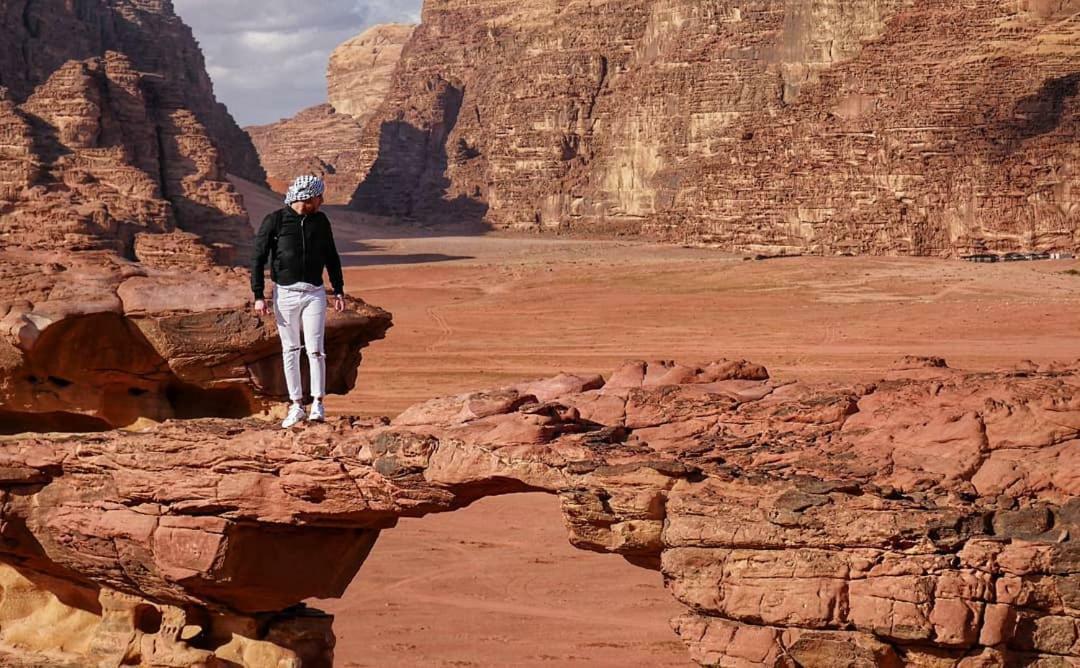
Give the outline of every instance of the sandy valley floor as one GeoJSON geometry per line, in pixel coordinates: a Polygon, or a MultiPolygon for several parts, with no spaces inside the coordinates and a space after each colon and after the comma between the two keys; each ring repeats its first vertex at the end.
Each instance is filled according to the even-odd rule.
{"type": "MultiPolygon", "coordinates": [[[[1040,364],[1080,360],[1080,261],[1050,261],[982,265],[930,259],[878,258],[796,258],[756,261],[712,251],[627,242],[491,235],[466,236],[410,235],[331,208],[339,248],[347,264],[346,290],[394,313],[395,327],[366,351],[355,392],[327,403],[332,412],[392,415],[416,401],[564,371],[606,373],[626,358],[705,361],[722,357],[745,358],[765,364],[777,377],[829,378],[872,377],[904,354],[940,355],[957,368],[1000,368],[1031,360],[1040,364]]],[[[554,499],[530,496],[489,499],[458,513],[407,521],[385,533],[344,599],[321,604],[338,615],[338,663],[343,666],[557,666],[561,665],[636,666],[686,665],[687,659],[665,621],[680,610],[663,590],[660,575],[630,566],[617,557],[578,552],[567,544],[554,499]]],[[[249,189],[248,202],[254,213],[276,204],[249,189]]]]}

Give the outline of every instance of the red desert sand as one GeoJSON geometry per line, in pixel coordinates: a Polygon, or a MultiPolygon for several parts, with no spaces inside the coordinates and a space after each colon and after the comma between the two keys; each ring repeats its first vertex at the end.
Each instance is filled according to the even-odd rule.
{"type": "MultiPolygon", "coordinates": [[[[347,270],[346,289],[394,313],[394,326],[386,339],[367,348],[355,391],[327,402],[334,414],[393,415],[417,401],[562,372],[607,373],[625,359],[673,359],[695,363],[727,356],[766,364],[776,378],[873,378],[905,355],[936,355],[958,368],[988,369],[1080,359],[1080,262],[1052,261],[981,264],[921,258],[802,257],[755,261],[709,249],[672,247],[638,242],[413,231],[332,207],[329,211],[347,270]]],[[[404,522],[383,536],[343,600],[318,603],[337,615],[338,661],[342,666],[425,666],[690,665],[686,652],[664,621],[681,610],[663,589],[659,573],[638,569],[615,557],[576,551],[566,543],[554,498],[526,495],[486,499],[465,511],[404,522]]],[[[241,184],[255,221],[277,205],[269,195],[241,184]]]]}

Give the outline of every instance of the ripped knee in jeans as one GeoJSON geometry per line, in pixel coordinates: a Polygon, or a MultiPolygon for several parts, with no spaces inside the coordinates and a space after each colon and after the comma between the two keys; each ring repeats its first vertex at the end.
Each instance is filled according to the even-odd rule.
{"type": "Polygon", "coordinates": [[[325,353],[321,351],[309,351],[309,353],[308,353],[310,357],[319,358],[323,358],[325,357],[325,353]]]}

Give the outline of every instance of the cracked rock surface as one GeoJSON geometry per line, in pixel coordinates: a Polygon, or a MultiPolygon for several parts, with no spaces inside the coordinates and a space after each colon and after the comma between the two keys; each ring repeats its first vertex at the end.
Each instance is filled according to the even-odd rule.
{"type": "MultiPolygon", "coordinates": [[[[269,400],[286,397],[280,345],[273,318],[254,315],[246,271],[210,264],[202,265],[197,272],[130,261],[108,251],[61,252],[26,249],[4,249],[0,257],[0,434],[27,431],[93,431],[129,425],[142,418],[244,417],[262,409],[269,400]]],[[[390,314],[350,296],[347,311],[327,316],[328,392],[346,393],[354,386],[362,348],[382,337],[391,324],[390,314]]]]}
{"type": "Polygon", "coordinates": [[[950,369],[940,360],[907,359],[876,383],[815,385],[773,380],[760,365],[734,360],[694,366],[665,362],[629,362],[607,378],[565,376],[418,404],[391,421],[344,418],[286,433],[253,420],[170,421],[141,432],[10,437],[0,453],[3,510],[0,548],[11,586],[38,597],[35,606],[0,605],[0,643],[67,659],[117,657],[142,665],[203,665],[226,659],[244,665],[329,665],[333,645],[329,618],[297,605],[306,598],[339,595],[357,572],[380,531],[392,528],[397,519],[453,510],[485,496],[533,490],[559,494],[571,542],[582,549],[619,554],[636,565],[659,570],[673,596],[687,607],[672,625],[699,664],[724,666],[1072,666],[1080,659],[1080,552],[1075,541],[1080,528],[1080,372],[1070,367],[975,373],[950,369]],[[65,643],[19,643],[10,632],[46,613],[64,621],[65,643]],[[257,655],[286,663],[258,664],[257,655]]]}

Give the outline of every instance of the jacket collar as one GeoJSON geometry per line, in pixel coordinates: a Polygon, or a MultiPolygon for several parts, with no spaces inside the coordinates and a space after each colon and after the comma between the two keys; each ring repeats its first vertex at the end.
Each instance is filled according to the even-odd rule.
{"type": "MultiPolygon", "coordinates": [[[[293,220],[298,221],[304,217],[297,213],[289,206],[285,206],[282,210],[284,213],[283,220],[293,220]]],[[[324,215],[322,211],[307,216],[308,220],[324,215]]]]}

